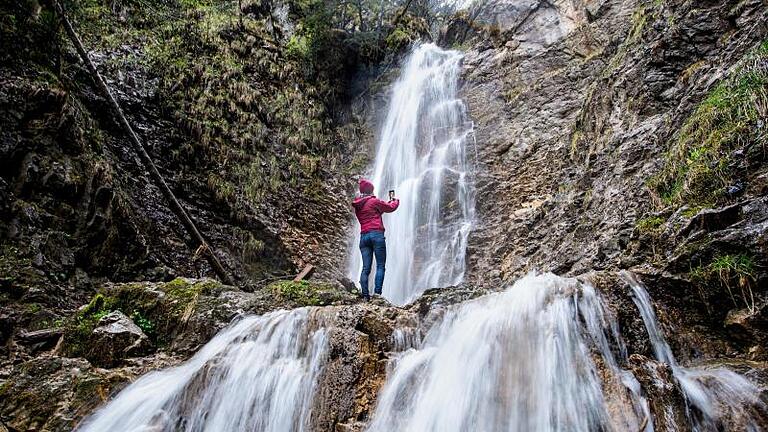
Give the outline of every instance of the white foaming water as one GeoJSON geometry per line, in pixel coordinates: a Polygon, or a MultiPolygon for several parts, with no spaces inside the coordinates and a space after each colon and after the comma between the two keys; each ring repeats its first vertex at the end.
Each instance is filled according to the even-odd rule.
{"type": "Polygon", "coordinates": [[[407,351],[397,358],[379,398],[378,406],[368,429],[372,432],[555,431],[584,432],[599,431],[652,431],[653,427],[647,402],[640,394],[640,385],[631,373],[618,367],[626,355],[614,320],[608,315],[594,289],[589,285],[547,274],[525,276],[505,292],[487,296],[450,308],[440,321],[431,328],[418,348],[407,351]]]}
{"type": "Polygon", "coordinates": [[[768,413],[766,405],[760,398],[761,390],[746,378],[724,367],[710,368],[686,368],[678,364],[659,326],[648,292],[632,273],[623,272],[622,276],[629,284],[634,294],[633,299],[641,314],[657,359],[669,365],[684,394],[687,406],[687,414],[694,432],[715,432],[723,430],[723,422],[736,422],[744,426],[746,431],[762,431],[763,427],[757,418],[768,413]]]}
{"type": "Polygon", "coordinates": [[[145,375],[119,393],[116,398],[83,422],[76,430],[85,432],[153,431],[201,431],[219,432],[252,431],[269,432],[308,431],[315,384],[325,362],[327,342],[326,331],[314,322],[313,310],[304,308],[288,312],[280,311],[260,317],[247,317],[220,332],[193,357],[182,365],[145,375]]]}
{"type": "MultiPolygon", "coordinates": [[[[466,147],[474,142],[473,126],[467,115],[465,105],[458,96],[458,81],[462,56],[458,51],[446,51],[433,44],[423,44],[415,48],[407,60],[400,78],[393,87],[387,115],[379,140],[372,180],[379,196],[383,197],[393,188],[401,201],[398,210],[384,216],[388,250],[383,295],[393,303],[402,305],[412,301],[426,289],[454,285],[463,281],[467,240],[474,219],[474,194],[466,147]]],[[[358,247],[359,231],[350,251],[349,277],[353,280],[359,280],[362,263],[358,247]]],[[[368,289],[373,290],[374,265],[368,289]]]]}

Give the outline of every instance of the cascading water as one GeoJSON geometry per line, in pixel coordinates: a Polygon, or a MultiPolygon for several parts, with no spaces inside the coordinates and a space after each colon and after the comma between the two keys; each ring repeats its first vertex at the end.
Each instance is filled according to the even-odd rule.
{"type": "MultiPolygon", "coordinates": [[[[621,367],[627,360],[627,353],[616,323],[591,285],[549,274],[525,276],[504,293],[494,294],[453,307],[428,331],[422,342],[393,359],[388,377],[367,432],[463,432],[636,431],[653,432],[654,419],[639,382],[631,372],[621,367]]],[[[766,408],[760,399],[760,390],[745,378],[725,368],[709,369],[684,368],[678,365],[659,330],[646,292],[636,281],[632,286],[657,356],[670,365],[688,402],[696,411],[688,410],[688,424],[674,424],[674,430],[704,432],[728,430],[760,431],[766,408]]]]}
{"type": "Polygon", "coordinates": [[[600,299],[590,285],[547,274],[526,276],[505,292],[487,296],[452,308],[429,331],[419,347],[405,352],[397,359],[380,396],[378,405],[368,432],[548,431],[653,431],[648,404],[640,393],[640,385],[631,373],[618,367],[626,355],[614,321],[604,309],[600,299]]]}
{"type": "MultiPolygon", "coordinates": [[[[406,304],[428,288],[451,286],[460,283],[464,276],[466,247],[474,216],[474,194],[467,147],[474,141],[473,126],[458,95],[458,80],[462,57],[459,52],[443,50],[433,44],[424,44],[415,48],[406,62],[401,76],[393,88],[388,111],[379,139],[372,179],[378,194],[382,195],[392,188],[401,200],[399,210],[385,216],[389,252],[387,259],[383,295],[395,304],[406,304]]],[[[350,251],[349,273],[352,280],[358,280],[362,266],[358,248],[359,232],[350,251]]]]}
{"type": "Polygon", "coordinates": [[[156,431],[212,431],[219,432],[252,431],[269,432],[308,431],[315,384],[325,362],[327,343],[327,332],[319,323],[314,309],[298,309],[289,312],[279,311],[260,317],[246,317],[222,331],[187,362],[179,366],[145,375],[118,394],[116,398],[82,423],[77,430],[83,432],[156,431]]]}
{"type": "Polygon", "coordinates": [[[694,432],[715,432],[723,430],[723,419],[735,420],[744,424],[748,431],[758,431],[763,429],[756,419],[761,415],[765,415],[768,408],[760,398],[761,390],[744,377],[724,367],[710,368],[688,368],[680,366],[677,362],[657,323],[657,319],[648,292],[635,276],[623,271],[622,276],[629,284],[634,294],[633,299],[639,310],[649,336],[656,358],[670,367],[683,392],[687,406],[687,414],[694,432]]]}

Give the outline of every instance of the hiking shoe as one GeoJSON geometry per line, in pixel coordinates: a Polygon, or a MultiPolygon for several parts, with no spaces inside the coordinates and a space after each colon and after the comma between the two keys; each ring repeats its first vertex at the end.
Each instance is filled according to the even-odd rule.
{"type": "Polygon", "coordinates": [[[375,294],[373,299],[372,302],[377,305],[382,306],[389,306],[390,304],[383,296],[379,294],[375,294]]]}

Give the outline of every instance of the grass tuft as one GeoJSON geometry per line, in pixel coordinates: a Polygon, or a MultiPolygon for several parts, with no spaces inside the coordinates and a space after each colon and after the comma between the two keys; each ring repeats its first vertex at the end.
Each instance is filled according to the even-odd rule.
{"type": "Polygon", "coordinates": [[[660,173],[649,180],[649,187],[665,205],[688,204],[695,207],[712,206],[728,200],[727,187],[742,180],[743,170],[739,168],[739,158],[743,157],[763,160],[768,142],[768,136],[758,133],[758,124],[768,116],[768,67],[765,60],[768,56],[768,42],[764,42],[744,58],[733,75],[715,87],[684,124],[666,155],[665,167],[660,173]]]}
{"type": "Polygon", "coordinates": [[[756,307],[753,286],[756,281],[755,272],[756,268],[753,255],[743,254],[729,254],[717,256],[708,264],[699,266],[691,270],[690,274],[691,280],[699,286],[700,290],[706,286],[716,285],[725,288],[735,307],[745,306],[753,313],[756,307]]]}

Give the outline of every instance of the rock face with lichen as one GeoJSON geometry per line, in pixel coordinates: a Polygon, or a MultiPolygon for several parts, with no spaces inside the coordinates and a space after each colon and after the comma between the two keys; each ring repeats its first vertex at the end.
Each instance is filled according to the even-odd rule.
{"type": "Polygon", "coordinates": [[[510,15],[501,32],[488,32],[466,56],[463,93],[476,124],[478,163],[478,225],[470,239],[470,278],[478,284],[496,286],[535,268],[568,275],[623,268],[646,274],[653,297],[671,308],[688,329],[702,329],[746,354],[751,350],[760,351],[758,331],[730,325],[733,330],[755,334],[739,341],[723,331],[726,315],[761,314],[766,296],[766,179],[765,148],[768,12],[763,1],[689,3],[682,1],[634,1],[535,2],[525,10],[504,9],[510,15]],[[545,42],[536,37],[536,21],[550,14],[560,30],[545,42]]]}
{"type": "Polygon", "coordinates": [[[429,33],[423,20],[410,14],[383,40],[337,31],[317,32],[313,2],[244,1],[240,16],[211,2],[68,2],[71,17],[96,63],[172,189],[214,247],[239,286],[227,286],[206,277],[214,274],[165,205],[56,23],[45,2],[18,2],[0,7],[0,429],[66,431],[132,381],[149,371],[180,364],[237,317],[299,307],[321,307],[330,321],[329,354],[313,400],[312,429],[319,431],[362,431],[370,419],[389,364],[401,349],[396,330],[426,331],[448,307],[503,288],[528,271],[542,270],[592,281],[614,314],[626,341],[627,365],[648,397],[656,431],[672,431],[686,420],[685,405],[669,366],[657,361],[620,269],[640,273],[654,299],[660,325],[681,364],[728,365],[766,387],[768,372],[768,170],[768,8],[763,1],[604,0],[494,1],[477,17],[459,13],[440,33],[439,42],[465,50],[462,94],[476,129],[477,221],[469,242],[467,280],[461,286],[428,291],[408,308],[362,303],[340,284],[350,215],[346,202],[354,178],[365,170],[376,129],[375,111],[382,103],[396,53],[429,33]],[[288,280],[307,262],[319,265],[314,280],[296,282],[288,280]],[[371,82],[369,74],[380,72],[384,79],[371,82]]]}

